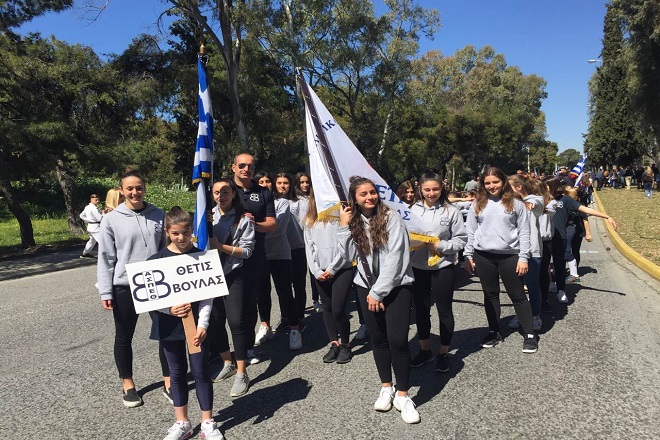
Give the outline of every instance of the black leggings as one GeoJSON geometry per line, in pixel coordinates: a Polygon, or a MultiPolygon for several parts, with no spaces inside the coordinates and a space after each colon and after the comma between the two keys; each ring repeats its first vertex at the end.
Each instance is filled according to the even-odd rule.
{"type": "Polygon", "coordinates": [[[567,244],[567,240],[556,233],[554,234],[552,245],[552,255],[555,278],[555,281],[557,286],[557,290],[565,290],[566,267],[565,254],[567,244]]]}
{"type": "Polygon", "coordinates": [[[367,301],[368,289],[358,286],[358,295],[373,348],[373,354],[381,383],[392,383],[392,369],[396,378],[397,391],[408,391],[410,383],[410,354],[408,344],[408,335],[410,312],[412,300],[412,286],[405,285],[394,288],[383,300],[385,311],[373,312],[368,310],[367,301]]]}
{"type": "Polygon", "coordinates": [[[307,264],[305,248],[293,249],[291,251],[291,274],[294,293],[298,316],[299,321],[303,319],[306,306],[306,285],[308,268],[307,264]]]}
{"type": "MultiPolygon", "coordinates": [[[[120,379],[127,379],[133,377],[133,370],[132,365],[133,361],[132,342],[139,316],[135,310],[129,286],[113,286],[113,307],[112,311],[114,320],[115,329],[114,356],[120,379]]],[[[159,359],[163,376],[169,376],[170,374],[167,362],[161,344],[159,344],[159,359]]]]}
{"type": "Polygon", "coordinates": [[[422,270],[413,268],[415,279],[413,286],[413,299],[416,310],[416,322],[418,337],[421,341],[430,339],[431,329],[430,309],[432,299],[434,300],[440,321],[440,333],[441,345],[449,347],[453,335],[455,324],[452,305],[454,291],[455,269],[454,264],[435,270],[422,270]]]}
{"type": "Polygon", "coordinates": [[[541,294],[543,302],[547,302],[549,289],[550,277],[549,268],[552,255],[552,240],[545,240],[541,242],[543,244],[539,279],[541,294]]]}
{"type": "Polygon", "coordinates": [[[230,349],[229,340],[225,324],[228,322],[233,341],[236,360],[245,360],[247,356],[247,347],[246,332],[244,320],[245,315],[244,306],[245,308],[244,298],[243,267],[239,267],[231,271],[226,277],[226,281],[229,292],[226,296],[218,297],[213,300],[213,306],[208,330],[209,340],[209,350],[212,358],[230,349]]]}
{"type": "Polygon", "coordinates": [[[258,308],[261,321],[266,322],[270,322],[272,303],[270,294],[271,290],[270,282],[267,278],[269,272],[272,277],[276,292],[278,296],[282,320],[287,324],[293,326],[297,326],[299,322],[296,303],[293,294],[291,275],[291,260],[267,260],[268,272],[265,272],[266,277],[262,276],[260,282],[261,288],[258,301],[258,308]]]}
{"type": "MultiPolygon", "coordinates": [[[[175,407],[182,407],[188,405],[188,396],[189,392],[187,378],[188,363],[186,359],[186,341],[180,341],[160,341],[162,346],[171,372],[171,386],[170,388],[175,407]]],[[[205,342],[201,348],[201,352],[189,355],[191,371],[193,377],[195,381],[195,388],[201,411],[211,411],[213,403],[213,389],[208,367],[208,352],[205,342]]]]}
{"type": "Polygon", "coordinates": [[[516,268],[518,261],[518,255],[497,254],[476,250],[474,250],[474,261],[484,294],[485,310],[490,330],[500,332],[499,324],[501,311],[500,300],[500,289],[499,278],[501,278],[506,291],[514,306],[515,311],[524,333],[532,335],[532,314],[530,304],[525,293],[522,280],[516,273],[516,268]]]}
{"type": "Polygon", "coordinates": [[[349,318],[346,312],[346,307],[353,277],[353,270],[349,268],[339,270],[331,279],[321,282],[315,279],[313,281],[317,286],[322,301],[323,309],[323,318],[328,337],[330,341],[338,340],[338,335],[341,344],[349,344],[350,325],[349,318]]]}

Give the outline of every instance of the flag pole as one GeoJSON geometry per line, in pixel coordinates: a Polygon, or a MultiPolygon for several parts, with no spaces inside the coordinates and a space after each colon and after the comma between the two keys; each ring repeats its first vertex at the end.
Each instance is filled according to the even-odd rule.
{"type": "MultiPolygon", "coordinates": [[[[207,233],[209,238],[213,237],[213,226],[212,221],[209,217],[214,206],[214,202],[212,194],[212,190],[211,186],[213,182],[213,166],[210,167],[210,177],[204,177],[202,180],[206,192],[207,208],[207,233]]],[[[206,42],[204,34],[202,34],[200,46],[198,54],[198,59],[200,60],[207,75],[207,85],[208,83],[208,75],[207,66],[209,59],[205,45],[206,42]]],[[[211,139],[211,143],[213,143],[213,139],[211,139]]],[[[211,163],[213,165],[213,159],[211,163]]]]}

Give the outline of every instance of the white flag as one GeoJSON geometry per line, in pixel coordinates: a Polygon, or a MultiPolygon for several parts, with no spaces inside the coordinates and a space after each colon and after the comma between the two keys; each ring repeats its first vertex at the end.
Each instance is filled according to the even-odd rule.
{"type": "Polygon", "coordinates": [[[382,201],[391,209],[399,213],[406,226],[412,241],[431,242],[437,242],[438,238],[429,231],[429,227],[400,200],[392,189],[371,166],[355,146],[311,88],[303,82],[303,94],[309,93],[305,97],[306,125],[307,141],[311,175],[319,218],[330,217],[338,218],[340,205],[339,197],[328,168],[329,164],[322,149],[323,139],[327,142],[338,175],[344,189],[344,193],[348,196],[349,180],[353,175],[367,178],[373,181],[382,201]],[[325,135],[320,137],[315,128],[314,117],[316,117],[325,135]],[[308,97],[312,103],[307,102],[308,97]]]}

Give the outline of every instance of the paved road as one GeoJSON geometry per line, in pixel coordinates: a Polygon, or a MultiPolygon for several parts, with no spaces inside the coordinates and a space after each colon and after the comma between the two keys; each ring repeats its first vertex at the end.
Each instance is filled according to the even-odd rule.
{"type": "MultiPolygon", "coordinates": [[[[554,302],[555,313],[545,316],[538,354],[521,354],[522,338],[514,332],[497,349],[481,350],[478,344],[486,329],[480,288],[461,271],[460,287],[455,296],[456,331],[453,344],[450,375],[436,375],[430,365],[413,371],[411,392],[423,419],[419,425],[405,425],[395,410],[384,415],[371,410],[379,385],[369,345],[357,346],[354,361],[348,365],[322,364],[326,342],[320,315],[310,315],[302,352],[290,353],[285,338],[278,338],[265,347],[266,361],[249,369],[253,384],[250,393],[238,399],[228,398],[230,383],[215,384],[216,419],[228,439],[265,439],[274,438],[323,439],[448,438],[455,439],[508,438],[660,438],[660,291],[658,284],[625,261],[614,249],[607,251],[598,224],[594,242],[584,245],[582,286],[568,286],[571,302],[567,307],[554,302]]],[[[136,379],[146,402],[142,408],[123,408],[112,353],[112,316],[101,308],[94,287],[95,267],[78,268],[0,282],[1,343],[0,355],[0,433],[2,437],[52,439],[161,439],[173,420],[172,408],[162,396],[155,342],[147,340],[149,319],[141,317],[134,345],[136,379]]],[[[195,421],[200,415],[191,392],[191,416],[195,421]]],[[[502,308],[505,325],[513,313],[510,304],[502,308]]],[[[413,326],[410,345],[416,350],[413,326]]],[[[357,330],[356,317],[352,321],[352,331],[357,330]]]]}

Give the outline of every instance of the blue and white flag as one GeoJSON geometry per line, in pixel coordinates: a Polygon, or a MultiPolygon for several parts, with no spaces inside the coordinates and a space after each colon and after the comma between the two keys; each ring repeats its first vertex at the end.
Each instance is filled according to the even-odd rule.
{"type": "Polygon", "coordinates": [[[198,57],[198,74],[199,88],[198,107],[199,111],[198,126],[198,132],[196,144],[192,177],[192,183],[197,189],[197,197],[193,228],[193,239],[199,249],[208,249],[208,235],[206,214],[207,210],[207,191],[205,179],[212,179],[213,147],[213,115],[206,71],[201,57],[198,57]]]}
{"type": "Polygon", "coordinates": [[[578,178],[583,172],[586,162],[587,158],[587,154],[585,153],[582,159],[578,161],[578,162],[573,168],[570,173],[570,178],[574,179],[578,178]]]}

